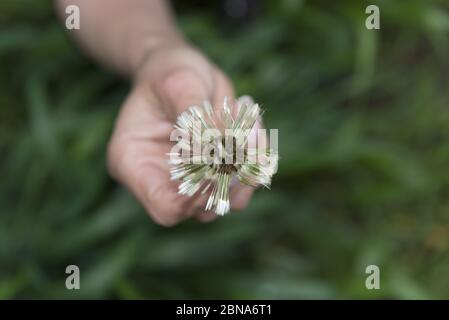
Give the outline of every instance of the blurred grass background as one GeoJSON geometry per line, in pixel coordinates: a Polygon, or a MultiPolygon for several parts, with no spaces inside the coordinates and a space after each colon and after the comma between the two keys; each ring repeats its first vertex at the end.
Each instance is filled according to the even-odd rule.
{"type": "Polygon", "coordinates": [[[155,225],[128,192],[108,178],[105,168],[105,148],[117,112],[129,89],[128,84],[94,64],[73,45],[61,25],[57,22],[50,1],[1,0],[0,11],[0,298],[410,298],[449,298],[449,188],[449,43],[449,1],[312,1],[290,0],[260,2],[251,22],[235,26],[216,18],[216,5],[197,2],[177,5],[179,24],[186,34],[232,77],[239,94],[250,94],[265,107],[266,127],[279,129],[281,161],[271,191],[259,190],[245,213],[227,216],[207,226],[191,220],[169,229],[155,225]],[[365,6],[377,3],[381,12],[381,31],[365,30],[365,6]],[[73,263],[81,268],[81,291],[65,290],[65,267],[73,263]],[[365,266],[376,263],[381,269],[381,291],[365,289],[365,266]]]}

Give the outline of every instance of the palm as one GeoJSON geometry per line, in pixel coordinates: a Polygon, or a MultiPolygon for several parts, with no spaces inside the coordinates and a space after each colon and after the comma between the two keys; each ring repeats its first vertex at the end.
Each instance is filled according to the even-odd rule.
{"type": "MultiPolygon", "coordinates": [[[[148,90],[137,88],[132,93],[126,102],[117,123],[115,138],[119,146],[121,162],[120,166],[125,174],[132,175],[128,178],[138,183],[129,186],[149,212],[159,212],[159,216],[167,218],[172,217],[174,223],[182,216],[191,216],[196,209],[195,203],[201,201],[194,198],[190,198],[178,194],[176,182],[170,180],[168,159],[167,154],[172,146],[169,140],[170,133],[173,129],[173,124],[166,112],[158,107],[159,103],[148,90]],[[148,201],[156,198],[157,201],[148,201]]],[[[171,221],[158,221],[170,225],[171,221]]]]}

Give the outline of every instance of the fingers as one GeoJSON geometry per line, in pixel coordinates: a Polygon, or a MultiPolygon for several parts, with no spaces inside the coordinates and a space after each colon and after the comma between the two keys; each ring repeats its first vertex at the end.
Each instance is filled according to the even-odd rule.
{"type": "Polygon", "coordinates": [[[170,180],[168,169],[162,161],[147,156],[145,160],[138,153],[145,149],[145,145],[134,145],[131,149],[121,148],[127,153],[114,165],[112,160],[110,164],[116,167],[116,179],[128,188],[136,197],[155,222],[163,226],[172,226],[186,219],[195,215],[199,209],[194,203],[195,199],[178,193],[177,185],[170,180]]]}
{"type": "Polygon", "coordinates": [[[217,215],[214,213],[210,211],[204,211],[200,213],[196,215],[196,216],[198,220],[205,223],[213,221],[217,219],[217,215]]]}
{"type": "Polygon", "coordinates": [[[249,202],[251,198],[254,191],[252,187],[244,185],[238,183],[235,187],[230,190],[230,198],[231,206],[232,210],[239,211],[245,209],[249,202]]]}
{"type": "Polygon", "coordinates": [[[123,141],[115,141],[113,140],[110,145],[108,158],[109,170],[116,180],[128,188],[142,205],[156,223],[165,226],[171,226],[177,223],[191,215],[190,198],[178,194],[176,185],[172,184],[169,178],[168,168],[165,168],[163,162],[151,157],[154,148],[148,145],[144,142],[140,143],[123,141]]]}
{"type": "Polygon", "coordinates": [[[168,138],[172,127],[170,123],[163,121],[144,111],[154,107],[158,99],[150,99],[141,89],[134,89],[125,103],[119,116],[111,139],[108,148],[108,168],[110,175],[128,188],[145,208],[155,222],[165,226],[170,226],[196,213],[191,204],[194,199],[178,194],[177,185],[170,178],[166,154],[171,148],[168,138]],[[159,137],[164,137],[163,143],[159,137]]]}

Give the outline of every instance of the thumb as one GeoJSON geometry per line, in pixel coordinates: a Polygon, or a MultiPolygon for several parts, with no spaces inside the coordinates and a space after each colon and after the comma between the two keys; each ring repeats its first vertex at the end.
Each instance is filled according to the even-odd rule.
{"type": "Polygon", "coordinates": [[[190,107],[196,105],[201,105],[205,99],[211,101],[212,95],[212,88],[213,84],[207,79],[194,70],[189,68],[182,68],[184,69],[175,70],[164,77],[157,87],[157,92],[159,97],[167,108],[173,120],[181,113],[190,107]]]}

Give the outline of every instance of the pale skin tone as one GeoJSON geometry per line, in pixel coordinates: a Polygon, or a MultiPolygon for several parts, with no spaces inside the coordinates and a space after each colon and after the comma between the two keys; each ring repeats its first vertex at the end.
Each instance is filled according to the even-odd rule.
{"type": "MultiPolygon", "coordinates": [[[[234,89],[228,77],[206,57],[186,40],[175,26],[168,1],[159,0],[57,0],[56,5],[62,20],[66,18],[65,9],[67,5],[74,4],[80,8],[81,24],[80,30],[70,30],[77,42],[92,56],[106,66],[132,79],[133,86],[120,111],[108,148],[108,168],[111,176],[128,188],[140,202],[156,223],[166,226],[171,226],[192,216],[202,221],[210,221],[216,217],[214,213],[204,211],[208,195],[190,197],[178,194],[177,187],[179,183],[170,180],[169,167],[167,154],[174,144],[168,140],[177,116],[191,105],[198,105],[205,100],[211,101],[215,109],[222,106],[224,96],[234,100],[234,89]]],[[[250,187],[236,184],[231,189],[230,197],[232,210],[242,210],[248,203],[254,190],[250,187]]]]}

